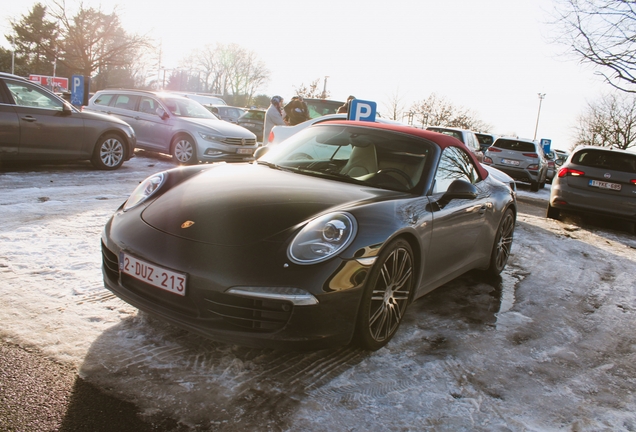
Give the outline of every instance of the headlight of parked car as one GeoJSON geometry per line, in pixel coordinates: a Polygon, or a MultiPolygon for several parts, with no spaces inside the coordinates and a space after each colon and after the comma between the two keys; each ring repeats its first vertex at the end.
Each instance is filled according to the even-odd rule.
{"type": "Polygon", "coordinates": [[[140,183],[130,196],[124,205],[123,210],[126,211],[142,203],[159,190],[164,183],[167,176],[165,172],[160,172],[149,177],[140,183]]]}
{"type": "Polygon", "coordinates": [[[225,137],[220,135],[215,135],[215,134],[199,132],[199,134],[204,140],[209,141],[214,141],[221,142],[223,141],[225,137]]]}
{"type": "Polygon", "coordinates": [[[327,214],[319,217],[310,222],[299,232],[291,243],[288,250],[288,256],[292,262],[303,265],[314,264],[328,259],[340,252],[350,244],[355,237],[357,230],[357,224],[355,219],[351,214],[341,212],[327,214]]]}

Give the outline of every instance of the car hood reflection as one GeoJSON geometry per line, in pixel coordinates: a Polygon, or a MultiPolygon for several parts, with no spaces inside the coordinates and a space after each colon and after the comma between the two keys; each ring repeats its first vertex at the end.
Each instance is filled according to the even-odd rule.
{"type": "MultiPolygon", "coordinates": [[[[176,236],[206,243],[229,246],[243,246],[264,240],[277,241],[276,235],[296,227],[316,215],[337,209],[347,209],[361,203],[367,204],[388,199],[402,193],[365,187],[277,170],[253,164],[232,165],[228,164],[212,168],[190,179],[166,192],[146,208],[142,215],[143,220],[156,229],[176,236]]],[[[284,233],[281,241],[288,238],[284,233]]]]}

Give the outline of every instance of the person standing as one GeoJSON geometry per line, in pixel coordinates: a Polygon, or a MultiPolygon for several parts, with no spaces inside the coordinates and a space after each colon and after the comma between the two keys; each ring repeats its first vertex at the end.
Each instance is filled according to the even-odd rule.
{"type": "Polygon", "coordinates": [[[348,114],[351,101],[351,100],[355,99],[355,96],[351,95],[347,98],[347,101],[343,105],[338,108],[337,113],[344,113],[348,114]]]}
{"type": "Polygon", "coordinates": [[[264,125],[263,138],[263,145],[267,144],[269,141],[269,135],[273,127],[279,125],[284,125],[285,123],[284,119],[283,100],[282,96],[273,96],[270,101],[270,105],[266,112],[264,125]]]}
{"type": "Polygon", "coordinates": [[[307,105],[304,101],[301,96],[294,96],[291,101],[284,107],[286,118],[290,125],[296,125],[310,119],[307,105]]]}

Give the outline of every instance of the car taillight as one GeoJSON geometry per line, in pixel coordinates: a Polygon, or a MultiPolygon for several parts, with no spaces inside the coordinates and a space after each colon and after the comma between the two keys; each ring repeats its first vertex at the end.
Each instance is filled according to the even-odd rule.
{"type": "Polygon", "coordinates": [[[528,170],[538,170],[539,168],[537,164],[532,164],[527,167],[528,170]]]}
{"type": "Polygon", "coordinates": [[[539,157],[537,153],[523,153],[523,157],[524,156],[532,158],[537,158],[539,157]]]}
{"type": "Polygon", "coordinates": [[[560,169],[558,173],[558,177],[562,178],[568,175],[575,176],[580,176],[585,175],[585,172],[578,170],[564,167],[560,169]]]}
{"type": "Polygon", "coordinates": [[[555,164],[554,161],[548,161],[548,167],[554,168],[555,164]]]}
{"type": "Polygon", "coordinates": [[[631,183],[636,185],[636,179],[631,179],[630,181],[631,183]]]}
{"type": "Polygon", "coordinates": [[[484,159],[484,163],[487,163],[492,164],[493,162],[493,160],[489,157],[485,156],[484,159]]]}
{"type": "Polygon", "coordinates": [[[487,151],[492,152],[500,152],[503,150],[493,147],[489,147],[487,150],[487,151]]]}
{"type": "Polygon", "coordinates": [[[274,134],[273,129],[272,132],[271,130],[268,138],[268,142],[273,142],[274,138],[274,134]]]}

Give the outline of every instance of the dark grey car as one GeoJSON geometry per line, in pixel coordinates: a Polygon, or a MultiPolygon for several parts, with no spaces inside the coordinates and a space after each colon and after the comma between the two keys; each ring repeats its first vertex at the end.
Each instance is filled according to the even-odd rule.
{"type": "Polygon", "coordinates": [[[537,191],[545,186],[548,173],[548,162],[540,145],[534,141],[515,138],[499,138],[485,151],[483,162],[484,164],[493,166],[509,175],[517,181],[530,183],[531,191],[537,191]]]}
{"type": "Polygon", "coordinates": [[[573,211],[618,217],[636,223],[636,154],[623,151],[597,147],[578,147],[558,171],[557,175],[553,180],[547,212],[547,217],[558,219],[562,210],[573,211]]]}
{"type": "Polygon", "coordinates": [[[47,89],[18,76],[0,72],[0,164],[7,161],[50,160],[90,160],[96,168],[110,170],[119,168],[124,162],[132,157],[136,140],[134,131],[127,123],[112,117],[95,113],[81,112],[47,89]]]}

